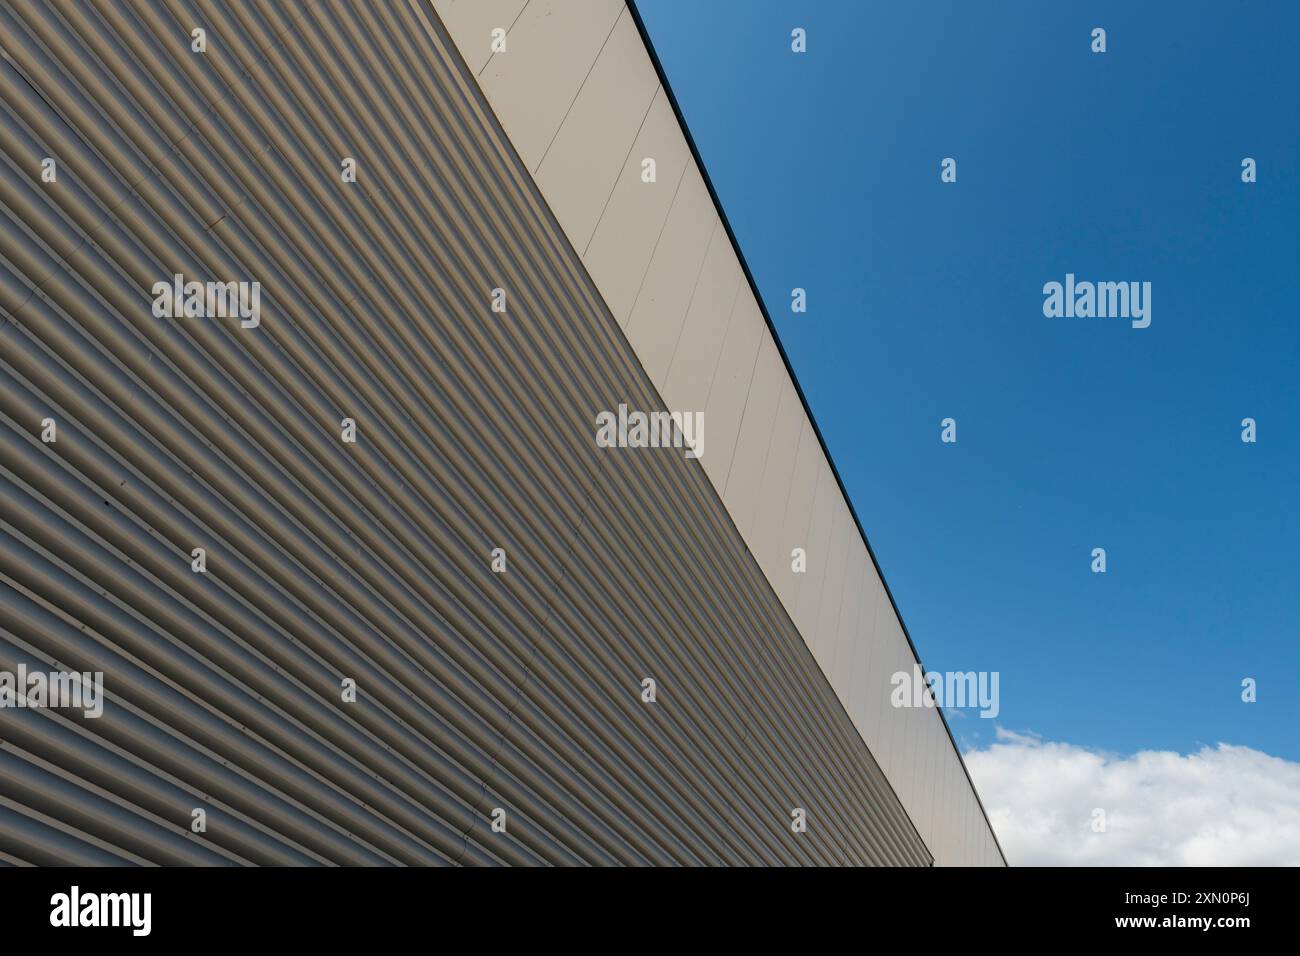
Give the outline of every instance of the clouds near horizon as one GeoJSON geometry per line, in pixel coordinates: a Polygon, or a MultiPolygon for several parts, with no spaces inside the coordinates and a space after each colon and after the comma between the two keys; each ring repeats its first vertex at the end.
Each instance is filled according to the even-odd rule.
{"type": "Polygon", "coordinates": [[[1166,751],[1140,751],[1127,757],[998,728],[996,743],[963,755],[1010,865],[1108,865],[1125,866],[1300,865],[1300,765],[1244,746],[1219,743],[1185,755],[1166,751]],[[1095,810],[1105,811],[1105,832],[1094,832],[1095,810]]]}

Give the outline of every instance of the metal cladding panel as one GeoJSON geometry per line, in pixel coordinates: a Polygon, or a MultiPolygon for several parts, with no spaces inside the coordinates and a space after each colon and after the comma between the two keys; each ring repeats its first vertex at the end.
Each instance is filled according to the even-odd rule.
{"type": "Polygon", "coordinates": [[[792,382],[782,375],[776,416],[772,426],[768,452],[764,465],[761,485],[758,492],[753,530],[749,538],[751,550],[773,585],[784,569],[789,572],[789,553],[782,548],[781,532],[784,525],[800,432],[806,421],[792,382]]]}
{"type": "MultiPolygon", "coordinates": [[[[528,170],[536,172],[617,22],[628,14],[621,0],[530,0],[506,33],[504,49],[493,53],[484,67],[475,74],[528,170]]],[[[479,52],[475,46],[468,61],[476,63],[479,52]]]]}
{"type": "Polygon", "coordinates": [[[508,31],[527,4],[529,0],[432,0],[436,10],[464,56],[471,71],[477,76],[491,57],[493,49],[493,30],[508,31]]]}
{"type": "Polygon", "coordinates": [[[752,299],[746,296],[739,299],[731,317],[710,385],[704,412],[708,441],[705,453],[701,458],[706,471],[721,495],[726,487],[764,331],[761,321],[754,320],[757,311],[752,299]]]}
{"type": "MultiPolygon", "coordinates": [[[[823,583],[823,592],[815,632],[819,641],[813,649],[824,671],[833,675],[837,655],[840,635],[839,629],[845,603],[850,539],[857,536],[844,501],[840,499],[833,502],[832,530],[825,556],[826,567],[823,583]]],[[[832,680],[832,687],[843,675],[837,675],[832,680]]]]}
{"type": "Polygon", "coordinates": [[[579,249],[585,249],[615,186],[621,164],[628,155],[658,86],[633,20],[625,10],[617,22],[537,169],[537,180],[543,194],[565,232],[579,249]]]}
{"type": "MultiPolygon", "coordinates": [[[[914,711],[909,708],[894,706],[893,693],[896,687],[892,676],[901,673],[911,677],[914,661],[908,652],[897,621],[887,614],[883,630],[877,634],[884,637],[885,666],[881,674],[878,692],[887,700],[881,714],[883,746],[873,752],[890,777],[891,783],[896,781],[901,795],[903,786],[902,773],[906,759],[908,718],[914,711]]],[[[957,801],[954,806],[960,809],[962,805],[957,801]]]]}
{"type": "Polygon", "coordinates": [[[644,280],[634,309],[626,327],[628,338],[652,381],[658,386],[662,386],[677,346],[688,310],[701,277],[710,243],[715,234],[722,234],[720,221],[708,198],[707,188],[694,162],[688,165],[644,280]]]}
{"type": "Polygon", "coordinates": [[[844,589],[839,620],[837,624],[832,654],[828,665],[824,669],[849,713],[853,713],[856,692],[865,676],[854,655],[865,642],[859,640],[862,603],[871,600],[869,582],[873,574],[866,554],[850,545],[846,547],[844,589]]]}
{"type": "Polygon", "coordinates": [[[900,708],[899,712],[902,728],[900,736],[902,743],[900,768],[896,776],[891,776],[891,781],[896,787],[900,795],[905,794],[909,806],[919,805],[919,794],[917,784],[917,765],[920,753],[922,721],[928,712],[923,708],[900,708]]]}
{"type": "Polygon", "coordinates": [[[785,376],[776,347],[770,335],[763,329],[754,373],[750,383],[735,451],[723,497],[736,526],[753,550],[755,542],[753,529],[764,470],[770,448],[777,409],[785,376]]]}
{"type": "MultiPolygon", "coordinates": [[[[0,708],[0,856],[9,864],[930,864],[928,850],[740,536],[701,464],[676,448],[598,447],[596,415],[619,408],[661,410],[659,395],[429,2],[91,2],[0,5],[0,216],[0,670],[103,672],[104,709],[0,708]],[[171,318],[173,276],[200,284],[171,318]],[[189,47],[196,23],[206,31],[206,51],[189,47]],[[802,808],[809,827],[794,833],[791,811],[802,808]]],[[[537,0],[518,15],[535,42],[550,28],[529,18],[537,0]]]]}
{"type": "Polygon", "coordinates": [[[583,243],[583,237],[570,235],[607,304],[621,326],[626,327],[642,289],[650,263],[663,235],[669,212],[678,194],[691,158],[663,89],[657,89],[610,193],[590,240],[583,243]]]}
{"type": "Polygon", "coordinates": [[[821,637],[817,629],[820,609],[827,592],[827,580],[831,566],[830,545],[835,526],[838,492],[829,464],[822,457],[816,461],[813,489],[811,518],[806,537],[799,545],[806,551],[806,569],[798,576],[803,579],[799,589],[799,600],[792,616],[816,657],[820,653],[821,637]]]}
{"type": "Polygon", "coordinates": [[[739,300],[743,278],[741,268],[721,228],[715,230],[706,253],[687,314],[677,338],[672,357],[660,390],[668,407],[679,410],[704,410],[732,312],[739,300]]]}

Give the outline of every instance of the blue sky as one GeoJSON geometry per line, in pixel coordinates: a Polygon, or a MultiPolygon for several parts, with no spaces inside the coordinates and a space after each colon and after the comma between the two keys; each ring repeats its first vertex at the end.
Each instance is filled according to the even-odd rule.
{"type": "MultiPolygon", "coordinates": [[[[927,669],[1001,671],[1001,726],[1122,754],[1153,748],[1189,752],[1221,741],[1300,761],[1300,307],[1300,128],[1299,3],[1176,2],[1062,4],[1028,0],[904,3],[639,0],[638,6],[769,310],[927,669]],[[1042,285],[1070,272],[1082,280],[1152,282],[1152,326],[1138,330],[1122,319],[1045,318],[1042,285]],[[790,314],[790,289],[808,289],[808,314],[790,314]],[[940,443],[940,419],[957,419],[958,443],[940,443]],[[1241,678],[1258,680],[1259,702],[1240,702],[1241,678]],[[808,53],[790,53],[790,30],[807,29],[808,53]],[[1090,573],[1092,548],[1107,549],[1107,574],[1090,573]],[[940,183],[942,158],[957,159],[957,183],[940,183]],[[1240,421],[1257,419],[1258,443],[1242,444],[1240,421]],[[1241,183],[1242,158],[1258,161],[1258,183],[1241,183]],[[1107,29],[1107,53],[1090,52],[1090,31],[1107,29]]],[[[951,723],[964,746],[987,747],[996,723],[969,714],[951,723]]]]}

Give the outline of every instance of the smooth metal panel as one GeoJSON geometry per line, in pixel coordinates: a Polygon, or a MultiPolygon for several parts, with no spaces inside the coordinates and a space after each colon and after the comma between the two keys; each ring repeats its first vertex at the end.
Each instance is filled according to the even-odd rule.
{"type": "Polygon", "coordinates": [[[708,451],[702,460],[715,488],[725,489],[739,435],[743,415],[757,363],[762,336],[765,331],[755,304],[742,290],[722,345],[705,408],[705,418],[708,431],[708,451]]]}
{"type": "Polygon", "coordinates": [[[854,654],[865,642],[858,629],[863,601],[870,598],[866,585],[869,563],[864,552],[854,547],[846,546],[844,581],[844,593],[831,656],[828,676],[851,718],[853,714],[852,703],[857,684],[864,676],[855,665],[854,654]]]}
{"type": "Polygon", "coordinates": [[[810,563],[812,559],[808,554],[811,522],[819,475],[820,453],[815,433],[805,414],[801,414],[797,448],[776,559],[778,575],[774,580],[777,592],[788,612],[797,607],[805,583],[809,578],[808,573],[796,573],[793,569],[792,556],[795,549],[803,549],[810,563]]]}
{"type": "Polygon", "coordinates": [[[777,410],[763,472],[753,529],[749,539],[750,548],[770,581],[775,582],[781,574],[783,564],[788,572],[788,553],[784,562],[780,536],[784,525],[801,429],[806,421],[798,396],[788,378],[782,376],[777,410]]]}
{"type": "Polygon", "coordinates": [[[716,234],[722,234],[720,222],[698,169],[691,160],[684,175],[626,327],[628,338],[647,373],[656,385],[662,386],[678,343],[687,314],[701,281],[711,243],[716,234]]]}
{"type": "Polygon", "coordinates": [[[932,832],[935,802],[944,796],[936,790],[937,751],[936,746],[935,722],[927,720],[924,724],[919,746],[917,782],[918,792],[916,801],[918,808],[915,812],[918,828],[924,826],[927,832],[932,832]]]}
{"type": "Polygon", "coordinates": [[[609,36],[539,166],[535,176],[545,198],[576,249],[585,250],[617,181],[658,86],[655,76],[630,14],[624,12],[609,36]]]}
{"type": "Polygon", "coordinates": [[[626,326],[668,218],[669,211],[680,188],[691,155],[663,91],[657,89],[591,239],[583,249],[583,259],[611,311],[622,326],[626,326]],[[649,170],[642,165],[648,160],[654,161],[654,179],[648,182],[649,170]]]}
{"type": "MultiPolygon", "coordinates": [[[[682,411],[705,411],[722,347],[734,309],[739,307],[742,280],[741,271],[724,233],[717,231],[713,238],[664,382],[659,390],[669,408],[682,411]]],[[[706,417],[706,442],[711,433],[706,417]]],[[[709,455],[710,447],[706,443],[705,455],[709,455]]]]}
{"type": "Polygon", "coordinates": [[[821,586],[821,596],[813,620],[814,654],[825,671],[830,672],[836,651],[834,644],[842,608],[848,535],[847,529],[840,520],[843,516],[840,503],[831,497],[830,533],[825,546],[824,571],[821,586]]]}
{"type": "Polygon", "coordinates": [[[898,769],[898,754],[900,731],[900,719],[897,708],[893,706],[892,695],[895,688],[891,682],[893,674],[905,669],[906,664],[892,635],[893,627],[886,616],[878,633],[880,657],[877,670],[871,682],[872,692],[877,698],[875,736],[872,746],[872,753],[877,756],[894,784],[898,769]]]}
{"type": "Polygon", "coordinates": [[[818,616],[826,590],[826,583],[832,560],[830,548],[838,495],[838,490],[829,466],[820,456],[815,466],[815,490],[806,544],[808,559],[805,579],[800,588],[798,604],[793,616],[796,624],[804,635],[818,660],[822,664],[822,651],[818,626],[818,616]]]}
{"type": "Polygon", "coordinates": [[[860,731],[867,722],[867,694],[868,682],[871,672],[871,658],[878,643],[876,635],[877,617],[882,605],[888,606],[888,600],[868,554],[866,558],[862,584],[863,596],[859,618],[856,627],[857,640],[851,651],[851,663],[849,667],[852,685],[846,706],[860,731]]]}
{"type": "MultiPolygon", "coordinates": [[[[935,859],[935,866],[952,866],[961,864],[953,852],[957,846],[960,834],[957,825],[959,803],[950,799],[946,804],[944,813],[939,817],[936,835],[932,838],[937,846],[941,848],[935,859]]],[[[941,762],[941,769],[939,777],[945,793],[958,782],[958,769],[955,751],[950,754],[945,754],[941,762]]]]}
{"type": "Polygon", "coordinates": [[[509,48],[509,31],[529,0],[433,0],[435,9],[462,53],[471,72],[477,75],[487,63],[492,54],[492,32],[499,29],[507,32],[507,52],[509,48]]]}
{"type": "Polygon", "coordinates": [[[924,725],[931,713],[922,706],[921,708],[910,707],[901,710],[902,730],[900,735],[902,760],[897,778],[892,780],[901,799],[907,799],[907,806],[916,806],[919,802],[917,788],[917,768],[924,725]]]}
{"type": "Polygon", "coordinates": [[[786,378],[779,354],[771,337],[764,328],[761,335],[759,350],[743,411],[739,434],[723,498],[741,534],[754,553],[753,530],[766,462],[772,442],[774,422],[783,384],[786,378]]]}
{"type": "Polygon", "coordinates": [[[508,33],[506,52],[493,54],[477,78],[528,170],[536,171],[617,21],[627,16],[625,5],[619,0],[530,0],[508,33]]]}

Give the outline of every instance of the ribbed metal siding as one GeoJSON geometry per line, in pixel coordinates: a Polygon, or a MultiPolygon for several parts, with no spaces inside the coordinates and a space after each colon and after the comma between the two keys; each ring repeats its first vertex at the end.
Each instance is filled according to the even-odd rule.
{"type": "Polygon", "coordinates": [[[593,416],[620,403],[650,410],[659,400],[427,2],[77,2],[0,6],[3,53],[0,412],[5,451],[0,470],[0,665],[104,671],[108,702],[99,720],[60,710],[0,710],[0,857],[11,863],[928,863],[931,857],[742,541],[699,465],[676,450],[597,449],[593,416]],[[262,321],[154,318],[150,287],[178,272],[188,279],[262,282],[262,321]],[[342,157],[358,159],[359,182],[340,182],[342,157]],[[508,290],[508,314],[490,311],[490,289],[508,290]],[[358,421],[358,444],[340,442],[341,418],[358,421]],[[658,681],[658,703],[640,702],[641,678],[658,681]],[[492,548],[507,549],[509,572],[490,572],[492,548]],[[192,547],[207,549],[208,573],[190,571],[192,547]],[[491,808],[507,809],[507,833],[490,832],[491,808]],[[807,809],[808,832],[790,831],[791,808],[807,809]],[[58,182],[40,182],[44,156],[58,160],[58,182]],[[57,443],[40,442],[43,417],[58,420],[57,443]],[[208,811],[207,833],[189,832],[194,807],[208,811]],[[207,30],[207,53],[190,52],[192,28],[207,30]],[[358,681],[359,701],[341,702],[343,677],[358,681]]]}

